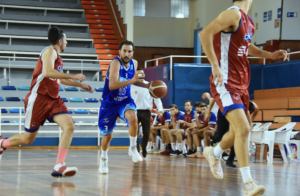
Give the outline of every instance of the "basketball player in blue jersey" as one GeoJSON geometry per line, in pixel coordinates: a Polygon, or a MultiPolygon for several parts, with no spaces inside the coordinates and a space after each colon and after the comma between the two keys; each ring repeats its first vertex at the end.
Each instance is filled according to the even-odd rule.
{"type": "Polygon", "coordinates": [[[133,162],[139,162],[143,160],[139,153],[137,151],[136,144],[138,129],[136,105],[131,97],[130,89],[131,85],[137,83],[139,78],[136,70],[138,66],[136,60],[132,59],[134,52],[134,44],[130,41],[123,41],[119,47],[119,56],[112,60],[109,67],[106,75],[106,79],[102,96],[103,100],[100,108],[98,125],[101,133],[103,136],[101,146],[101,152],[99,172],[103,174],[108,173],[108,155],[107,157],[108,148],[113,136],[113,130],[116,124],[117,116],[126,122],[129,127],[130,145],[128,155],[132,157],[133,162]]]}

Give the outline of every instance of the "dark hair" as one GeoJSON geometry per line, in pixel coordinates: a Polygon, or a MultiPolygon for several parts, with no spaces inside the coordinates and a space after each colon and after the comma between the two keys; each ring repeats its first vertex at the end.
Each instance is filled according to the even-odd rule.
{"type": "Polygon", "coordinates": [[[192,105],[192,101],[188,100],[186,101],[185,102],[185,103],[190,102],[191,106],[192,105]]]}
{"type": "Polygon", "coordinates": [[[121,50],[124,44],[125,45],[131,45],[133,48],[133,52],[134,50],[134,45],[132,41],[131,41],[125,40],[127,41],[123,41],[119,46],[119,50],[121,50]]]}
{"type": "Polygon", "coordinates": [[[242,0],[233,0],[233,3],[237,1],[244,1],[242,0]]]}
{"type": "Polygon", "coordinates": [[[173,108],[178,109],[177,105],[175,104],[171,104],[173,105],[170,105],[169,109],[170,107],[170,109],[173,108]]]}
{"type": "Polygon", "coordinates": [[[194,105],[194,107],[201,107],[199,106],[203,103],[199,101],[200,102],[196,102],[194,105]]]}
{"type": "Polygon", "coordinates": [[[137,71],[142,70],[143,70],[143,69],[139,67],[138,66],[137,71]]]}
{"type": "Polygon", "coordinates": [[[252,102],[250,102],[249,105],[249,111],[254,111],[255,109],[254,103],[252,102]]]}
{"type": "Polygon", "coordinates": [[[57,27],[55,26],[51,27],[48,31],[48,39],[50,43],[51,44],[53,45],[57,44],[58,41],[64,37],[64,32],[57,27]]]}
{"type": "Polygon", "coordinates": [[[198,107],[207,107],[207,104],[205,103],[200,103],[202,104],[198,107]]]}

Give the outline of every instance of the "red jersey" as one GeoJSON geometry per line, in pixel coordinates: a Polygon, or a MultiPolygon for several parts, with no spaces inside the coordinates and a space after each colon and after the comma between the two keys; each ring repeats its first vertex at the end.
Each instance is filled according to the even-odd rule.
{"type": "MultiPolygon", "coordinates": [[[[248,49],[250,45],[252,37],[255,32],[255,27],[251,17],[242,10],[237,6],[233,6],[228,9],[237,9],[241,12],[241,17],[239,27],[236,32],[220,32],[214,35],[213,42],[214,50],[219,62],[220,67],[223,74],[223,82],[231,87],[239,89],[247,89],[249,85],[250,81],[250,67],[249,62],[247,58],[248,54],[248,49]]],[[[213,81],[213,74],[210,77],[210,83],[214,85],[212,79],[213,81]]]]}
{"type": "MultiPolygon", "coordinates": [[[[29,94],[35,93],[51,97],[52,98],[59,98],[59,94],[60,84],[61,80],[59,79],[45,78],[44,75],[43,70],[42,55],[45,50],[52,46],[46,47],[48,48],[43,49],[41,53],[33,73],[32,76],[32,80],[29,94]]],[[[63,72],[63,62],[61,57],[57,54],[57,60],[56,60],[54,65],[54,69],[60,72],[63,72]]]]}
{"type": "MultiPolygon", "coordinates": [[[[184,121],[190,123],[194,122],[195,120],[194,116],[196,113],[196,111],[192,110],[190,113],[190,114],[185,113],[183,117],[184,121]]],[[[189,127],[187,126],[182,127],[185,129],[186,129],[189,127]]]]}

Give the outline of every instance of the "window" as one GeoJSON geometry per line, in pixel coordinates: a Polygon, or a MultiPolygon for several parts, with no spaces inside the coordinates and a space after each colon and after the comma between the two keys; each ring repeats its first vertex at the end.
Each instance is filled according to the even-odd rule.
{"type": "Polygon", "coordinates": [[[171,0],[171,17],[178,18],[189,18],[189,0],[171,0]]]}
{"type": "Polygon", "coordinates": [[[145,6],[145,0],[134,0],[134,11],[133,15],[136,16],[140,16],[144,17],[146,13],[144,12],[146,12],[145,9],[146,11],[145,6]]]}

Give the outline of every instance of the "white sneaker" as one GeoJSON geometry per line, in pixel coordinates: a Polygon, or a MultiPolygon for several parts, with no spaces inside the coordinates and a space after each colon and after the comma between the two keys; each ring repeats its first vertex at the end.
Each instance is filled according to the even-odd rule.
{"type": "Polygon", "coordinates": [[[258,196],[262,195],[265,191],[265,187],[261,185],[258,185],[257,182],[251,179],[250,179],[246,181],[246,184],[245,182],[243,186],[244,188],[244,195],[247,196],[258,196]]]}
{"type": "Polygon", "coordinates": [[[162,145],[159,151],[159,153],[164,152],[166,149],[165,145],[163,148],[162,145]]]}
{"type": "Polygon", "coordinates": [[[77,173],[78,169],[75,167],[69,167],[65,166],[65,163],[59,163],[55,165],[51,174],[54,177],[71,177],[75,175],[77,173]]]}
{"type": "Polygon", "coordinates": [[[128,153],[131,158],[132,156],[132,161],[135,162],[139,162],[143,161],[143,158],[141,156],[138,152],[136,148],[136,146],[132,146],[130,148],[129,146],[129,150],[128,153]]]}
{"type": "Polygon", "coordinates": [[[107,174],[109,172],[108,165],[108,158],[106,158],[100,157],[100,161],[99,168],[98,170],[100,174],[107,174]]]}
{"type": "Polygon", "coordinates": [[[148,154],[153,154],[154,153],[154,149],[150,149],[148,150],[147,151],[148,154]]]}
{"type": "Polygon", "coordinates": [[[156,148],[154,148],[153,151],[154,154],[159,154],[160,153],[158,149],[156,148]]]}

